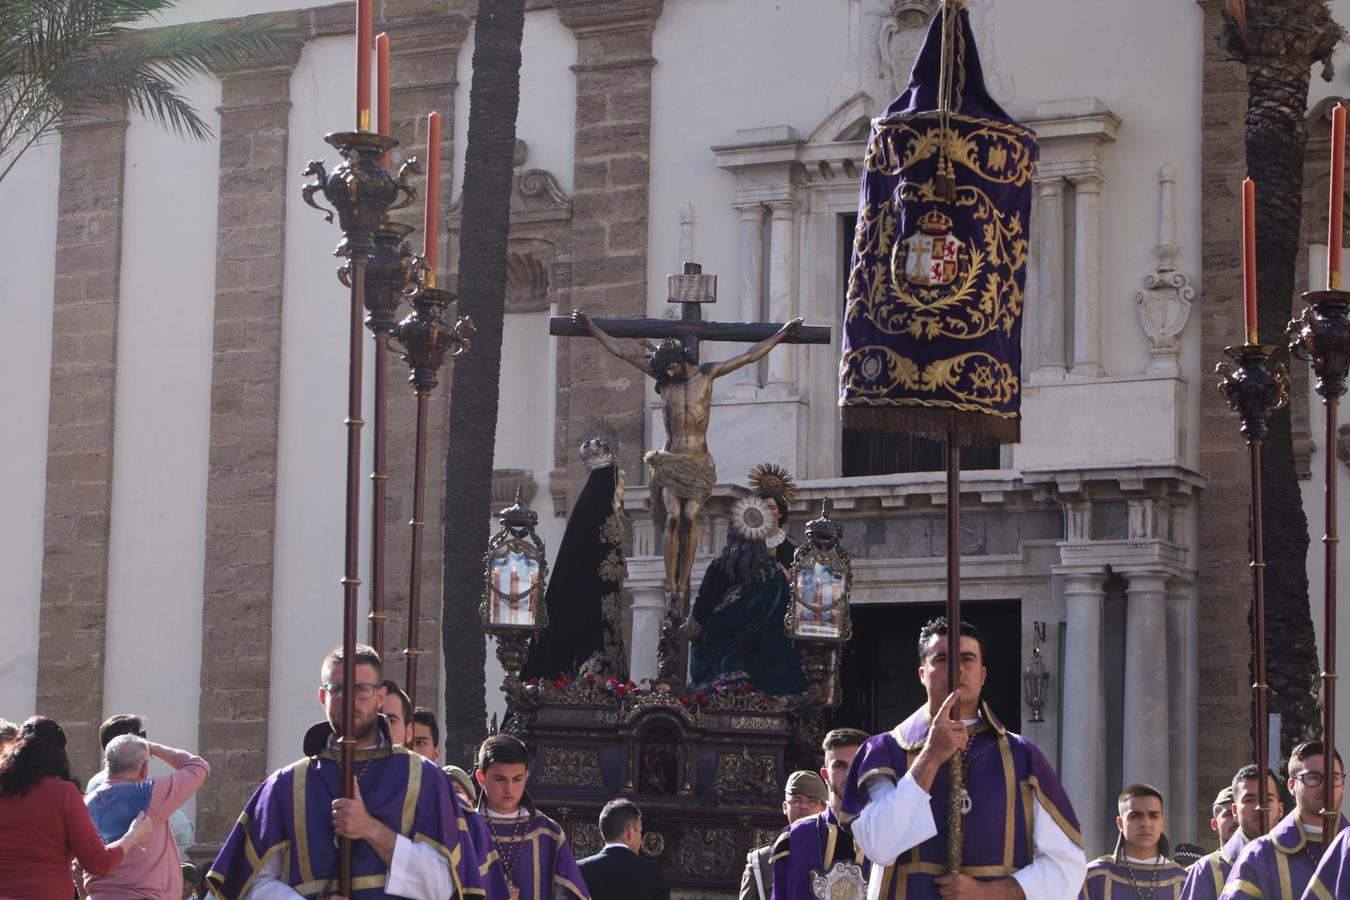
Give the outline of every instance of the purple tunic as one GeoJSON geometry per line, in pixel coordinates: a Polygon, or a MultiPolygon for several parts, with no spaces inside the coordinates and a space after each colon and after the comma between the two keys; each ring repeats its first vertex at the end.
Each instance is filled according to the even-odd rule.
{"type": "Polygon", "coordinates": [[[831,806],[825,812],[800,819],[779,835],[773,844],[770,860],[773,866],[772,900],[814,900],[811,884],[811,872],[825,873],[837,862],[855,862],[861,865],[864,879],[868,877],[871,865],[854,842],[851,833],[840,825],[831,806]]]}
{"type": "MultiPolygon", "coordinates": [[[[1009,877],[1032,862],[1033,814],[1037,803],[1080,848],[1083,842],[1075,814],[1059,780],[1043,753],[1026,739],[1005,729],[993,716],[986,703],[983,707],[984,722],[973,726],[967,759],[966,789],[972,800],[972,810],[964,819],[962,872],[983,881],[1009,877]]],[[[917,711],[893,731],[869,738],[851,765],[840,818],[846,824],[852,823],[868,802],[865,788],[876,779],[897,783],[918,755],[928,736],[929,718],[926,707],[917,711]]],[[[944,765],[938,772],[930,789],[931,809],[939,834],[901,854],[885,872],[882,900],[938,897],[935,878],[946,872],[948,768],[944,765]]]]}
{"type": "Polygon", "coordinates": [[[1248,842],[1240,827],[1222,848],[1202,858],[1189,868],[1188,876],[1180,895],[1180,900],[1218,900],[1234,862],[1248,842]]]}
{"type": "Polygon", "coordinates": [[[589,900],[589,893],[561,825],[544,814],[534,811],[531,818],[499,818],[488,812],[485,806],[480,806],[497,858],[494,868],[500,872],[509,870],[505,877],[507,884],[519,890],[520,900],[552,900],[556,893],[555,888],[561,888],[580,900],[589,900]]]}
{"type": "Polygon", "coordinates": [[[473,845],[479,865],[479,875],[488,900],[505,899],[510,895],[502,866],[498,864],[498,856],[486,820],[456,794],[451,786],[451,795],[460,807],[466,823],[468,840],[473,845]]]}
{"type": "MultiPolygon", "coordinates": [[[[281,853],[284,863],[283,881],[303,896],[312,897],[337,889],[338,853],[332,823],[332,801],[342,796],[339,752],[326,744],[333,731],[326,722],[311,728],[305,738],[306,758],[270,774],[249,801],[206,876],[219,897],[234,900],[248,891],[267,858],[281,853]]],[[[457,897],[484,896],[478,858],[472,842],[464,839],[468,827],[443,773],[436,765],[401,746],[388,746],[387,732],[385,746],[354,753],[361,795],[369,815],[411,840],[432,846],[448,860],[457,897]]],[[[386,897],[383,887],[388,872],[372,848],[362,840],[353,842],[353,888],[350,900],[375,900],[386,897]]]]}
{"type": "Polygon", "coordinates": [[[1318,865],[1306,891],[1302,896],[1302,900],[1334,900],[1338,898],[1350,897],[1350,829],[1343,828],[1332,843],[1318,865]]]}
{"type": "Polygon", "coordinates": [[[1089,864],[1081,896],[1082,900],[1137,900],[1142,896],[1155,900],[1176,900],[1187,877],[1186,869],[1169,859],[1157,864],[1140,863],[1122,860],[1117,861],[1114,856],[1108,855],[1099,858],[1089,864]]]}
{"type": "MultiPolygon", "coordinates": [[[[1302,896],[1310,881],[1321,854],[1322,836],[1307,834],[1296,809],[1279,822],[1269,834],[1251,841],[1235,862],[1224,888],[1221,898],[1297,898],[1302,896]]],[[[1347,826],[1343,816],[1338,823],[1338,832],[1347,826]]]]}

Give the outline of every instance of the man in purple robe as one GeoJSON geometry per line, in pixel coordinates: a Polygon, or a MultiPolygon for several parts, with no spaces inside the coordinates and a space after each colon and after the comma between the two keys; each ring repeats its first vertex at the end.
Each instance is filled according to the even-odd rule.
{"type": "Polygon", "coordinates": [[[476,777],[482,790],[478,810],[486,821],[491,844],[497,858],[493,866],[504,876],[509,900],[590,900],[588,891],[565,834],[558,823],[537,810],[525,789],[530,761],[529,752],[524,743],[511,735],[499,733],[488,738],[479,749],[476,777]]]}
{"type": "MultiPolygon", "coordinates": [[[[1310,741],[1296,747],[1290,757],[1288,787],[1295,799],[1296,808],[1276,825],[1270,833],[1250,841],[1233,865],[1221,896],[1225,900],[1237,898],[1265,898],[1269,900],[1301,897],[1308,886],[1321,855],[1324,842],[1320,812],[1327,786],[1321,741],[1310,741]]],[[[1344,769],[1338,752],[1330,781],[1335,785],[1331,798],[1332,808],[1339,809],[1344,785],[1344,769]]],[[[1344,816],[1337,816],[1337,832],[1345,828],[1344,816]]]]}
{"type": "MultiPolygon", "coordinates": [[[[770,858],[773,867],[772,900],[811,900],[818,896],[813,887],[816,878],[828,879],[837,863],[846,867],[834,875],[835,879],[857,879],[864,891],[871,865],[856,844],[849,829],[841,826],[838,816],[852,761],[868,738],[866,733],[852,727],[831,730],[823,739],[824,761],[820,774],[828,786],[828,805],[823,812],[797,820],[774,841],[770,858]],[[856,872],[847,868],[849,864],[857,867],[856,872]]],[[[825,893],[830,897],[848,895],[841,888],[839,893],[825,893]]]]}
{"type": "Polygon", "coordinates": [[[207,875],[208,884],[225,900],[273,900],[334,895],[338,888],[338,836],[353,842],[351,900],[376,900],[390,896],[427,900],[484,896],[477,855],[471,842],[462,838],[467,824],[438,767],[391,740],[387,722],[379,712],[385,694],[380,657],[368,646],[358,645],[354,660],[354,685],[343,684],[341,647],[329,653],[322,663],[319,697],[328,718],[305,733],[303,759],[273,773],[252,796],[207,875]],[[355,695],[355,751],[356,797],[343,800],[337,735],[341,724],[343,694],[349,687],[355,695]]]}
{"type": "Polygon", "coordinates": [[[1127,786],[1118,799],[1119,814],[1116,820],[1119,835],[1115,851],[1090,863],[1081,895],[1082,900],[1137,900],[1145,897],[1151,900],[1175,900],[1186,878],[1186,869],[1169,858],[1170,846],[1165,835],[1164,798],[1154,786],[1143,784],[1127,786]]]}
{"type": "Polygon", "coordinates": [[[923,900],[935,897],[1070,900],[1079,894],[1086,868],[1078,822],[1061,784],[1044,755],[1026,739],[1006,730],[979,699],[986,676],[983,638],[973,626],[961,622],[959,683],[949,695],[947,681],[947,622],[940,617],[924,626],[919,639],[920,676],[929,702],[890,732],[871,737],[856,756],[850,770],[840,817],[872,863],[869,896],[875,900],[923,900]],[[961,873],[947,874],[948,759],[961,752],[966,768],[965,794],[962,799],[963,848],[961,873]]]}
{"type": "Polygon", "coordinates": [[[1316,869],[1310,883],[1301,900],[1333,900],[1350,897],[1350,829],[1343,829],[1331,844],[1316,869]]]}
{"type": "MultiPolygon", "coordinates": [[[[1224,790],[1233,800],[1231,807],[1235,815],[1236,828],[1220,848],[1197,861],[1190,869],[1181,893],[1181,900],[1218,900],[1234,863],[1248,842],[1264,833],[1259,809],[1258,770],[1254,763],[1237,770],[1230,787],[1224,790]]],[[[1283,817],[1283,806],[1274,772],[1267,772],[1270,820],[1273,824],[1283,817]]]]}

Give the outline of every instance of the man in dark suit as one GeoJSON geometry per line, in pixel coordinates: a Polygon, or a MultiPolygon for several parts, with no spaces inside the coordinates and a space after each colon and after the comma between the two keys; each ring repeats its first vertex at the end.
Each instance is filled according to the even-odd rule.
{"type": "Polygon", "coordinates": [[[601,852],[580,861],[579,867],[593,900],[670,900],[670,891],[660,865],[655,861],[641,856],[642,832],[641,812],[636,804],[626,799],[617,799],[607,803],[599,815],[599,828],[606,843],[601,852]]]}

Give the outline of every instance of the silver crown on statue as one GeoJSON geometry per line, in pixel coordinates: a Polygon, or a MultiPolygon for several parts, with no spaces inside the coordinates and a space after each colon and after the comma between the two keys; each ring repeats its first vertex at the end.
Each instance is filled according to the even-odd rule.
{"type": "Polygon", "coordinates": [[[620,448],[620,443],[616,429],[605,419],[591,419],[586,422],[583,428],[583,441],[580,448],[580,457],[589,472],[612,464],[617,466],[620,448]]]}

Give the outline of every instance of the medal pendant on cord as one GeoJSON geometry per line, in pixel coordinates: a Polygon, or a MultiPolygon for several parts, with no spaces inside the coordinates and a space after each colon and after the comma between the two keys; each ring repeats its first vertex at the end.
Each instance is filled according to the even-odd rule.
{"type": "Polygon", "coordinates": [[[810,874],[810,879],[812,895],[815,900],[864,900],[867,893],[867,883],[863,876],[861,866],[854,862],[837,862],[825,874],[813,869],[810,874]]]}
{"type": "Polygon", "coordinates": [[[963,787],[960,791],[959,798],[960,810],[962,815],[968,815],[973,807],[973,802],[971,797],[967,790],[963,787]]]}

